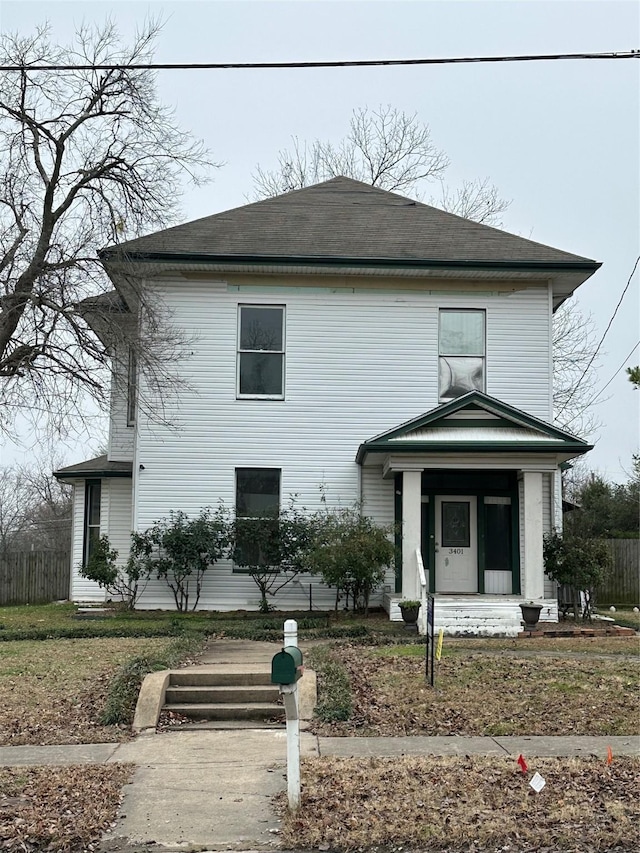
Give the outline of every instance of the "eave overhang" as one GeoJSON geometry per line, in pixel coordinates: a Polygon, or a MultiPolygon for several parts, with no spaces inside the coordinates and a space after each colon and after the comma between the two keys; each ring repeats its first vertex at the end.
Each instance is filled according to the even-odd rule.
{"type": "Polygon", "coordinates": [[[62,482],[70,482],[89,479],[122,478],[132,478],[132,461],[109,461],[106,455],[101,456],[54,471],[52,475],[62,482]]]}
{"type": "Polygon", "coordinates": [[[594,448],[577,437],[496,399],[474,390],[362,443],[358,449],[355,461],[361,466],[370,454],[460,454],[467,457],[472,454],[551,454],[557,456],[559,462],[585,453],[594,448]],[[424,431],[436,436],[441,429],[446,438],[424,438],[424,431]],[[482,439],[469,437],[478,432],[478,423],[482,424],[482,439]],[[455,417],[469,417],[468,425],[455,417]]]}

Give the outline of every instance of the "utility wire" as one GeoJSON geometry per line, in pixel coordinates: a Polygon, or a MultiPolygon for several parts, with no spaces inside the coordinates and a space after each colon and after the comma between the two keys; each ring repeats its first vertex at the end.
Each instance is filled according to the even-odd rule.
{"type": "Polygon", "coordinates": [[[636,260],[628,280],[605,330],[596,348],[584,370],[571,393],[558,413],[558,416],[564,412],[577,391],[598,354],[608,332],[613,322],[624,297],[631,283],[634,274],[640,262],[640,255],[636,260]]]}
{"type": "Polygon", "coordinates": [[[638,341],[631,350],[624,360],[620,366],[611,377],[608,381],[596,395],[591,400],[587,405],[588,406],[597,401],[597,400],[620,372],[625,366],[627,362],[631,357],[634,352],[640,345],[640,341],[638,341]]]}
{"type": "Polygon", "coordinates": [[[13,71],[18,72],[45,71],[130,70],[191,70],[282,69],[375,67],[461,64],[476,63],[520,62],[571,60],[605,60],[640,59],[640,49],[626,51],[496,56],[477,56],[434,58],[364,60],[340,61],[289,62],[211,63],[142,63],[68,64],[64,65],[52,64],[28,64],[0,65],[0,71],[13,71]]]}

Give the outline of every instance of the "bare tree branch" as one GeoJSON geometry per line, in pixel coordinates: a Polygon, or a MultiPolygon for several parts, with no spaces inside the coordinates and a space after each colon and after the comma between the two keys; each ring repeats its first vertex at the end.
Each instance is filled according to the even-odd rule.
{"type": "MultiPolygon", "coordinates": [[[[160,304],[144,298],[140,278],[128,270],[129,303],[114,311],[112,302],[94,301],[88,313],[86,299],[108,293],[113,288],[96,256],[98,249],[174,223],[183,176],[200,184],[213,164],[205,148],[177,126],[172,111],[157,102],[154,72],[126,67],[105,72],[72,70],[60,73],[29,73],[28,65],[43,62],[93,64],[112,62],[126,66],[150,60],[161,25],[152,19],[140,30],[131,46],[123,45],[113,21],[98,27],[82,25],[69,47],[52,44],[47,26],[39,28],[31,37],[4,34],[0,39],[1,61],[28,67],[25,71],[5,74],[0,80],[0,399],[0,431],[10,432],[15,414],[49,412],[60,429],[71,412],[82,416],[86,393],[103,405],[108,399],[111,361],[132,346],[136,348],[140,372],[148,378],[141,386],[157,393],[165,382],[177,389],[174,365],[184,343],[172,328],[160,304]],[[144,340],[139,338],[139,329],[151,330],[144,340]]],[[[148,411],[157,408],[149,400],[148,411]]]]}

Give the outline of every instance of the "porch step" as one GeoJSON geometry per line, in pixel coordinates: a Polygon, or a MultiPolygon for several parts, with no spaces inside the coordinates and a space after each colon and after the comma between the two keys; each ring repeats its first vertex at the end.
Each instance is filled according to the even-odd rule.
{"type": "Polygon", "coordinates": [[[173,703],[165,706],[165,710],[196,720],[227,721],[272,721],[280,718],[285,723],[285,714],[283,706],[268,702],[262,703],[257,702],[245,703],[209,703],[173,703]]]}
{"type": "Polygon", "coordinates": [[[276,702],[279,698],[279,690],[277,685],[252,685],[246,686],[193,684],[171,685],[167,689],[165,695],[165,704],[169,705],[182,704],[203,704],[208,705],[221,704],[225,705],[240,703],[267,703],[276,702]]]}
{"type": "Polygon", "coordinates": [[[238,726],[277,721],[284,723],[284,709],[279,700],[279,688],[270,682],[270,668],[245,668],[217,670],[205,667],[199,668],[195,667],[170,672],[161,710],[193,720],[230,723],[238,726]]]}

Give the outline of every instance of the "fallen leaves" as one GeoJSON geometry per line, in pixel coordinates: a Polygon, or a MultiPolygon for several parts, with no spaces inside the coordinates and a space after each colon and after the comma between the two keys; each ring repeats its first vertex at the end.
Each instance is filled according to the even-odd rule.
{"type": "Polygon", "coordinates": [[[639,758],[620,757],[610,766],[595,758],[566,759],[554,758],[532,760],[531,772],[525,776],[511,757],[432,757],[358,760],[325,758],[306,760],[303,765],[302,807],[294,814],[284,809],[285,797],[280,799],[283,814],[282,841],[284,847],[352,851],[403,844],[411,849],[485,851],[507,850],[520,853],[527,851],[635,851],[640,848],[640,811],[638,793],[639,758]],[[537,795],[528,784],[534,771],[543,774],[547,786],[537,795]]]}
{"type": "Polygon", "coordinates": [[[121,799],[122,788],[130,779],[133,773],[132,765],[111,764],[86,766],[0,768],[0,850],[10,853],[29,853],[42,850],[65,853],[93,850],[104,832],[115,820],[121,799]]]}
{"type": "Polygon", "coordinates": [[[129,731],[117,726],[103,726],[98,723],[98,717],[104,705],[110,679],[119,665],[133,656],[164,647],[171,641],[164,638],[151,639],[125,638],[95,638],[84,640],[25,641],[0,643],[0,745],[47,745],[73,743],[116,742],[128,739],[129,731]]]}
{"type": "Polygon", "coordinates": [[[576,657],[549,656],[523,657],[461,650],[447,656],[438,664],[436,688],[425,687],[424,657],[411,656],[347,644],[342,644],[332,651],[348,669],[353,697],[353,711],[348,722],[314,723],[314,729],[318,734],[385,736],[414,735],[464,735],[468,736],[535,735],[633,735],[640,729],[640,705],[638,701],[638,661],[615,657],[576,657]]]}

